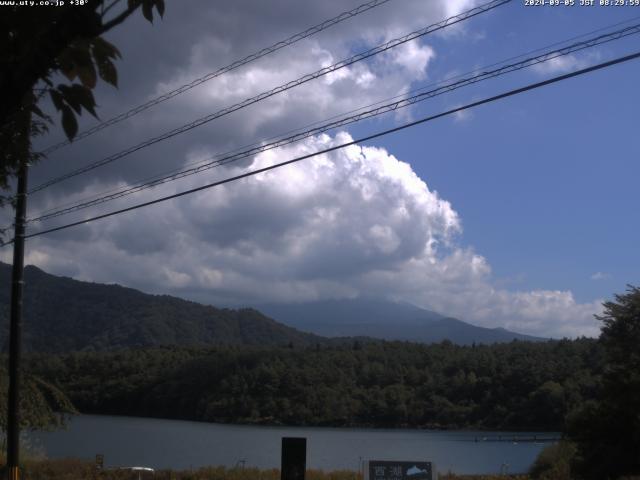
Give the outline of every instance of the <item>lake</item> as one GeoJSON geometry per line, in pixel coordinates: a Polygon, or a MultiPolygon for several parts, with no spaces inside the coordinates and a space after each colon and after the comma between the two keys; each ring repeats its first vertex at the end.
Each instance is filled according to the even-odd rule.
{"type": "Polygon", "coordinates": [[[390,460],[422,460],[434,462],[438,471],[445,472],[490,474],[499,473],[506,464],[510,473],[524,472],[531,466],[537,454],[549,443],[517,440],[515,436],[544,438],[557,437],[557,433],[528,433],[473,431],[446,431],[395,429],[359,429],[245,426],[131,417],[81,415],[72,418],[67,430],[30,433],[31,442],[43,450],[49,458],[75,457],[94,460],[96,454],[103,454],[105,466],[147,466],[155,468],[187,469],[210,465],[222,465],[230,467],[244,463],[247,467],[279,468],[281,437],[307,437],[307,466],[311,469],[335,470],[340,469],[357,470],[361,459],[390,460]]]}

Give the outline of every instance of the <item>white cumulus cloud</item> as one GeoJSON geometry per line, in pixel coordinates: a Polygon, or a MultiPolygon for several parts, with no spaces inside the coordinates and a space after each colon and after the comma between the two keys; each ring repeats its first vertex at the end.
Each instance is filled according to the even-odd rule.
{"type": "MultiPolygon", "coordinates": [[[[598,326],[592,315],[600,310],[600,302],[578,303],[570,291],[543,290],[514,292],[498,286],[487,258],[464,243],[462,220],[452,205],[414,172],[410,165],[383,148],[354,146],[164,204],[29,240],[26,260],[51,272],[99,282],[115,282],[157,293],[171,293],[205,302],[250,304],[266,301],[295,301],[373,295],[407,301],[487,327],[501,327],[542,336],[596,335],[598,326]]],[[[32,200],[30,213],[80,199],[100,190],[125,187],[152,174],[182,166],[186,159],[201,158],[235,148],[409,91],[415,82],[428,78],[432,64],[445,58],[433,49],[431,35],[364,62],[358,63],[162,143],[97,174],[90,183],[84,178],[55,187],[32,200]]],[[[464,11],[480,2],[469,0],[441,1],[403,0],[403,8],[380,7],[358,18],[357,28],[349,22],[204,84],[93,139],[80,142],[65,151],[64,162],[44,162],[33,174],[45,179],[95,156],[95,152],[111,153],[306,74],[395,37],[464,11]]],[[[154,96],[197,78],[307,25],[309,18],[327,18],[346,8],[340,1],[300,3],[275,1],[271,2],[201,2],[197,10],[181,9],[153,28],[153,40],[141,38],[138,30],[119,29],[113,42],[124,49],[122,94],[132,97],[103,103],[115,113],[139,100],[138,95],[154,96]],[[288,16],[269,15],[275,11],[292,11],[288,16]],[[150,45],[163,56],[148,55],[150,45]],[[184,35],[184,25],[192,25],[191,35],[184,35]]],[[[350,141],[349,133],[333,133],[265,153],[223,170],[228,176],[350,141]]],[[[205,176],[190,177],[65,219],[77,220],[121,206],[184,190],[223,177],[218,169],[205,176]]],[[[540,73],[554,73],[581,66],[579,57],[565,57],[538,69],[540,73]]],[[[467,30],[465,21],[436,35],[442,40],[467,30]]],[[[9,249],[3,250],[0,259],[11,262],[9,249]]]]}
{"type": "MultiPolygon", "coordinates": [[[[53,273],[62,273],[93,281],[119,282],[156,292],[171,293],[211,303],[235,303],[249,305],[266,301],[298,301],[371,295],[407,301],[488,327],[500,326],[524,333],[556,337],[598,334],[593,314],[599,311],[599,302],[580,304],[569,291],[536,291],[512,292],[494,286],[489,261],[471,248],[462,246],[462,222],[454,207],[417,176],[409,164],[401,161],[382,148],[352,146],[156,207],[86,225],[79,234],[30,241],[28,260],[53,273]]],[[[351,141],[348,133],[311,138],[297,145],[266,152],[252,159],[251,170],[351,141]]],[[[232,166],[224,172],[229,176],[245,171],[241,166],[232,166]]],[[[200,178],[191,178],[191,185],[203,184],[200,178]]],[[[185,187],[167,186],[164,193],[185,187]]],[[[155,197],[148,191],[143,198],[155,197]]]]}

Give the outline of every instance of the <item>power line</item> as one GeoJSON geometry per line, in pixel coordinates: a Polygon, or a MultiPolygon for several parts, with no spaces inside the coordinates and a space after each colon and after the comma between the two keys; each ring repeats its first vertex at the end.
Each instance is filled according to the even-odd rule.
{"type": "MultiPolygon", "coordinates": [[[[195,166],[186,170],[174,169],[139,180],[136,185],[124,189],[113,188],[80,200],[65,203],[42,211],[38,217],[32,218],[26,222],[42,221],[113,200],[174,180],[204,171],[235,160],[296,141],[311,135],[328,131],[339,126],[334,124],[322,125],[322,121],[317,121],[307,125],[228,152],[214,155],[188,164],[195,166]],[[304,132],[308,128],[320,124],[322,126],[308,132],[304,135],[285,143],[275,143],[264,144],[265,141],[276,139],[282,142],[282,137],[291,133],[304,132]],[[259,147],[251,150],[242,152],[248,147],[259,147]],[[238,157],[238,152],[245,154],[238,157]]],[[[468,72],[451,76],[400,95],[395,96],[325,119],[324,122],[382,104],[386,101],[402,98],[404,102],[412,100],[408,95],[424,92],[428,88],[443,84],[448,81],[461,78],[480,71],[483,75],[498,73],[498,70],[487,72],[492,67],[535,53],[581,38],[638,20],[640,15],[629,19],[574,36],[567,39],[514,56],[468,72]]],[[[588,39],[523,61],[536,63],[553,59],[556,54],[562,55],[598,45],[636,33],[639,25],[629,27],[588,39]]],[[[516,63],[502,68],[513,70],[518,69],[516,63]]],[[[355,121],[386,112],[382,111],[356,119],[355,121]]],[[[342,119],[341,125],[352,123],[342,119]]],[[[415,103],[428,99],[424,97],[418,99],[415,103]]],[[[398,105],[398,109],[409,105],[398,105]]],[[[478,82],[488,78],[478,78],[478,82]]],[[[451,83],[447,88],[453,90],[451,83]]],[[[435,96],[432,90],[430,97],[435,96]]],[[[471,79],[464,79],[465,83],[471,79]]],[[[520,68],[529,67],[524,65],[520,68]]]]}
{"type": "MultiPolygon", "coordinates": [[[[204,164],[215,158],[220,158],[235,152],[240,152],[244,149],[261,145],[265,142],[283,137],[296,132],[302,132],[311,127],[358,112],[377,106],[389,101],[404,98],[410,95],[419,93],[452,80],[459,79],[478,72],[482,72],[497,66],[521,58],[591,35],[638,20],[640,16],[635,16],[620,22],[615,23],[556,42],[479,68],[459,74],[452,75],[402,94],[396,95],[340,114],[334,115],[323,120],[316,121],[301,127],[287,131],[251,144],[240,147],[224,153],[220,153],[200,160],[188,162],[185,166],[194,166],[204,164]]],[[[94,195],[82,199],[64,203],[44,210],[41,214],[43,216],[64,208],[99,199],[103,196],[113,193],[118,193],[123,191],[117,188],[113,188],[94,195]]],[[[137,181],[138,185],[162,179],[169,175],[182,173],[181,168],[175,168],[137,181]]],[[[29,221],[37,221],[39,218],[34,218],[29,221]]]]}
{"type": "Polygon", "coordinates": [[[318,78],[366,59],[400,45],[486,12],[510,2],[512,0],[494,0],[487,3],[446,19],[437,23],[392,40],[366,51],[309,74],[226,108],[201,118],[112,155],[103,159],[60,176],[39,185],[30,190],[29,194],[37,192],[50,186],[108,164],[142,149],[177,135],[181,134],[221,117],[318,78]]]}
{"type": "Polygon", "coordinates": [[[437,96],[483,81],[536,65],[579,51],[626,37],[631,35],[640,33],[640,23],[616,31],[605,34],[555,50],[492,70],[482,72],[476,75],[412,96],[366,111],[306,130],[270,143],[259,145],[249,149],[231,154],[225,154],[209,157],[210,162],[201,161],[199,165],[163,176],[158,176],[130,187],[118,190],[99,197],[77,203],[67,207],[55,209],[50,209],[39,216],[29,219],[28,223],[50,219],[114,200],[163,184],[183,178],[276,148],[296,142],[314,135],[320,134],[333,129],[404,108],[437,96]]]}
{"type": "MultiPolygon", "coordinates": [[[[211,160],[218,159],[241,151],[246,148],[259,146],[270,140],[278,139],[295,132],[302,132],[310,127],[382,104],[386,101],[405,98],[409,95],[423,92],[428,88],[443,84],[448,81],[462,78],[473,73],[486,71],[491,68],[519,58],[549,49],[603,31],[638,20],[640,16],[635,16],[623,21],[612,24],[559,41],[491,64],[480,68],[460,74],[450,76],[443,79],[410,91],[404,94],[396,95],[350,111],[330,117],[324,120],[313,122],[302,127],[288,131],[252,144],[243,146],[230,151],[187,163],[187,166],[198,166],[212,168],[216,167],[211,160]]],[[[120,188],[113,188],[90,196],[83,199],[65,203],[43,210],[38,217],[27,220],[27,222],[41,221],[76,211],[129,195],[171,180],[172,175],[181,178],[188,175],[189,170],[182,170],[178,167],[137,181],[135,186],[124,189],[120,188]]],[[[12,227],[10,225],[0,229],[1,231],[12,227]]],[[[621,31],[606,34],[612,36],[621,31]]],[[[592,39],[584,42],[596,40],[592,39]]],[[[615,40],[619,38],[611,38],[615,40]]]]}
{"type": "MultiPolygon", "coordinates": [[[[79,221],[52,228],[27,235],[23,238],[31,238],[51,233],[124,213],[208,189],[262,173],[320,155],[328,153],[393,133],[465,110],[486,104],[555,83],[629,61],[640,58],[640,50],[638,52],[572,72],[518,88],[431,116],[424,117],[418,120],[390,129],[386,130],[326,149],[255,170],[219,181],[153,200],[79,221]]],[[[13,241],[2,244],[7,245],[13,241]]]]}
{"type": "MultiPolygon", "coordinates": [[[[183,93],[199,85],[238,68],[300,41],[346,20],[391,1],[389,0],[372,0],[353,9],[342,13],[302,32],[293,35],[272,45],[216,70],[142,104],[107,120],[76,135],[74,142],[94,134],[105,128],[116,124],[156,105],[183,93]]],[[[47,147],[42,153],[46,155],[72,143],[71,141],[66,140],[47,147]]]]}
{"type": "MultiPolygon", "coordinates": [[[[577,35],[564,40],[547,45],[503,60],[486,66],[481,68],[466,72],[461,74],[448,76],[441,80],[430,84],[432,86],[438,85],[450,80],[456,79],[483,69],[486,69],[529,55],[581,38],[621,25],[630,23],[640,18],[640,16],[636,16],[628,19],[577,35]]],[[[354,110],[330,117],[324,121],[360,110],[374,106],[385,101],[404,96],[405,94],[394,96],[354,110]]],[[[305,128],[323,122],[318,121],[301,128],[305,128]]],[[[417,92],[421,89],[412,89],[408,94],[417,92]]],[[[72,142],[64,141],[59,144],[63,146],[72,142]]],[[[41,153],[49,153],[48,149],[41,153]]],[[[74,141],[79,139],[77,135],[74,141]]],[[[424,89],[429,87],[420,87],[424,89]]],[[[174,92],[167,92],[169,94],[174,92]]],[[[287,132],[282,135],[290,132],[287,132]]]]}

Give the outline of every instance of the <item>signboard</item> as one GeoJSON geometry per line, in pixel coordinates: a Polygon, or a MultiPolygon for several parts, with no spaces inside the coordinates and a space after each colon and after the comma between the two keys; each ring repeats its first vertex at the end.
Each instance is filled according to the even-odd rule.
{"type": "Polygon", "coordinates": [[[306,449],[307,445],[306,438],[286,437],[282,437],[281,473],[281,480],[304,480],[306,468],[306,449]]]}
{"type": "Polygon", "coordinates": [[[431,462],[386,461],[380,461],[372,460],[368,462],[368,480],[435,480],[433,474],[433,467],[431,462]]]}
{"type": "Polygon", "coordinates": [[[104,455],[102,454],[98,454],[97,453],[95,463],[96,461],[96,469],[100,470],[104,468],[104,455]]]}

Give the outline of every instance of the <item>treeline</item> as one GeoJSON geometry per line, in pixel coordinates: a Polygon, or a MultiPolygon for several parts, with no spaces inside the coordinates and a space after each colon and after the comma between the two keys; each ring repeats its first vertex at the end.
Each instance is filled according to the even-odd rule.
{"type": "Polygon", "coordinates": [[[318,346],[306,348],[228,346],[212,348],[169,347],[102,353],[76,353],[60,355],[32,354],[26,361],[29,371],[55,385],[65,392],[79,411],[87,413],[144,416],[229,423],[346,426],[513,429],[563,431],[566,414],[594,397],[603,365],[601,346],[595,340],[579,339],[533,343],[515,341],[509,344],[458,346],[446,341],[439,344],[424,345],[401,342],[355,343],[348,346],[318,346]]]}

